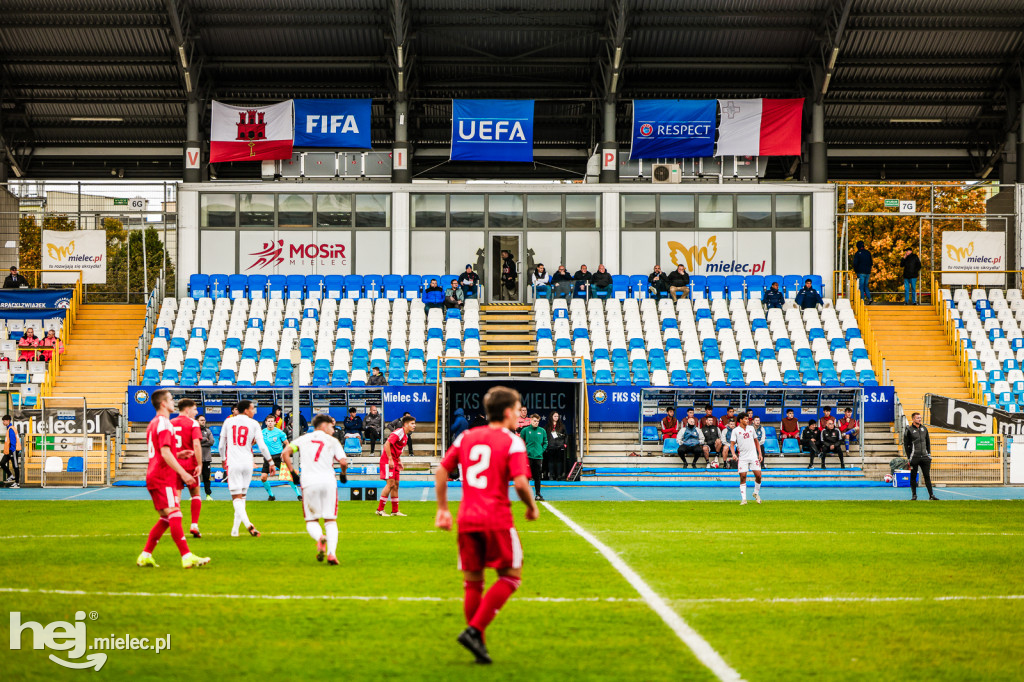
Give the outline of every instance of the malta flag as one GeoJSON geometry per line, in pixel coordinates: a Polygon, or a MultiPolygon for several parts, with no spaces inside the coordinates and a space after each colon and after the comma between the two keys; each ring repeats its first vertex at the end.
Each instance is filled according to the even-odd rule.
{"type": "Polygon", "coordinates": [[[804,99],[719,99],[720,121],[715,156],[777,156],[800,155],[802,119],[804,99]]]}
{"type": "Polygon", "coordinates": [[[291,158],[293,145],[293,102],[289,100],[281,103],[264,106],[240,107],[227,105],[214,101],[212,105],[210,156],[210,162],[277,160],[291,158]]]}

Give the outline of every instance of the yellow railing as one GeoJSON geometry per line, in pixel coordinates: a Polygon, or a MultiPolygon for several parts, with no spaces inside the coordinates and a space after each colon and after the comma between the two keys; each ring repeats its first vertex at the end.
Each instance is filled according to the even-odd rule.
{"type": "Polygon", "coordinates": [[[857,321],[872,367],[879,377],[884,380],[884,360],[877,343],[866,310],[866,305],[861,296],[856,280],[856,275],[848,271],[836,271],[834,278],[835,283],[833,299],[837,300],[843,293],[849,299],[857,321]]]}

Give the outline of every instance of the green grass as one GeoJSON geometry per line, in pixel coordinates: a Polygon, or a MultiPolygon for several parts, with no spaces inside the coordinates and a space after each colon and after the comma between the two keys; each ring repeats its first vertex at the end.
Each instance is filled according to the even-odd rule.
{"type": "MultiPolygon", "coordinates": [[[[463,626],[461,578],[455,568],[455,537],[432,529],[433,503],[403,503],[404,519],[376,518],[369,504],[340,504],[340,568],[318,564],[295,502],[251,502],[250,515],[264,533],[260,539],[226,537],[232,511],[224,501],[203,506],[203,539],[192,543],[193,551],[214,558],[207,570],[182,571],[169,536],[156,549],[159,570],[141,570],[133,564],[155,515],[147,502],[0,502],[0,586],[33,590],[80,590],[88,594],[0,593],[7,611],[22,611],[22,621],[72,620],[78,609],[99,614],[88,626],[90,638],[117,633],[154,637],[172,634],[172,650],[166,653],[111,651],[101,674],[110,679],[167,679],[168,672],[208,678],[313,679],[475,680],[712,679],[711,675],[600,554],[548,512],[536,523],[518,522],[526,556],[523,586],[487,632],[495,666],[478,668],[453,640],[463,626]],[[336,599],[235,599],[209,595],[332,596],[336,599]],[[153,593],[160,596],[103,595],[110,592],[153,593]]],[[[615,550],[747,680],[840,679],[1021,679],[1023,667],[1024,600],[940,600],[936,597],[1024,595],[1024,502],[962,502],[925,503],[779,502],[743,507],[727,502],[561,502],[554,505],[615,550]]],[[[0,668],[7,679],[50,679],[88,675],[56,666],[41,651],[0,649],[0,668]]]]}

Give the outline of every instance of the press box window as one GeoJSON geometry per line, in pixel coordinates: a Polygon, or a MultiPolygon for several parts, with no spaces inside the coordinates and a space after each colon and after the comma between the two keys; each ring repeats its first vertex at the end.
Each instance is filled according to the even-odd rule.
{"type": "Polygon", "coordinates": [[[446,195],[440,194],[413,194],[411,198],[412,214],[412,226],[417,228],[446,227],[446,195]]]}
{"type": "Polygon", "coordinates": [[[775,228],[811,228],[811,196],[807,194],[776,194],[775,199],[775,228]]]}
{"type": "Polygon", "coordinates": [[[628,229],[650,229],[656,227],[656,197],[652,194],[622,194],[621,199],[622,227],[628,229]]]}
{"type": "Polygon", "coordinates": [[[351,227],[353,218],[352,209],[352,199],[350,194],[322,194],[317,196],[316,202],[317,208],[317,227],[351,227]]]}
{"type": "Polygon", "coordinates": [[[278,227],[311,227],[313,223],[313,198],[311,194],[281,194],[278,198],[278,227]]]}
{"type": "Polygon", "coordinates": [[[355,194],[355,227],[388,227],[390,223],[390,197],[386,194],[355,194]]]}
{"type": "Polygon", "coordinates": [[[488,196],[488,226],[492,228],[501,228],[506,227],[513,228],[521,228],[523,224],[523,199],[521,195],[505,194],[493,194],[488,196]]]}
{"type": "Polygon", "coordinates": [[[749,194],[741,194],[736,197],[737,209],[736,224],[737,228],[772,228],[772,218],[771,207],[772,199],[771,195],[749,194]]]}
{"type": "Polygon", "coordinates": [[[600,195],[567,194],[565,198],[565,228],[599,228],[601,224],[599,207],[600,203],[600,195]]]}
{"type": "Polygon", "coordinates": [[[734,227],[733,200],[733,195],[700,195],[698,202],[699,209],[698,224],[701,229],[715,229],[730,228],[734,227]]]}
{"type": "Polygon", "coordinates": [[[240,206],[239,215],[240,225],[246,227],[273,227],[275,223],[275,195],[266,193],[248,193],[239,195],[240,206]]]}
{"type": "Polygon", "coordinates": [[[660,206],[660,228],[665,229],[695,229],[694,195],[668,194],[663,194],[659,196],[660,206]]]}
{"type": "Polygon", "coordinates": [[[201,227],[236,227],[236,196],[232,194],[202,194],[201,199],[201,227]]]}
{"type": "Polygon", "coordinates": [[[453,194],[449,196],[450,214],[450,227],[483,228],[485,221],[485,195],[467,194],[453,194]]]}
{"type": "Polygon", "coordinates": [[[562,194],[536,194],[527,196],[527,228],[562,228],[562,194]]]}

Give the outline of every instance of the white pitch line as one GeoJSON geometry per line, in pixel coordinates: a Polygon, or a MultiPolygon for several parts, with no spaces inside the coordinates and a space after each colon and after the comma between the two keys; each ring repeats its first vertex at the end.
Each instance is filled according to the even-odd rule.
{"type": "Polygon", "coordinates": [[[628,493],[621,488],[613,485],[613,489],[629,499],[636,501],[644,501],[628,493]]]}
{"type": "Polygon", "coordinates": [[[421,497],[421,501],[425,502],[428,498],[429,488],[424,487],[422,491],[421,497]]]}
{"type": "Polygon", "coordinates": [[[947,488],[936,489],[944,491],[942,492],[958,495],[975,499],[987,499],[980,496],[964,493],[948,489],[947,488]]]}
{"type": "Polygon", "coordinates": [[[640,595],[643,600],[673,631],[685,645],[689,647],[699,661],[712,671],[718,679],[725,681],[739,681],[743,679],[738,672],[729,666],[717,651],[654,591],[617,553],[548,502],[542,502],[543,506],[547,509],[581,537],[597,549],[640,595]]]}
{"type": "Polygon", "coordinates": [[[73,499],[104,489],[105,488],[92,488],[85,491],[62,499],[61,501],[73,499]]]}
{"type": "Polygon", "coordinates": [[[673,599],[672,602],[678,604],[738,604],[745,603],[768,604],[834,603],[874,603],[897,602],[926,602],[1008,600],[1024,600],[1024,595],[954,595],[952,596],[922,597],[836,597],[832,596],[797,598],[713,598],[673,599]]]}

